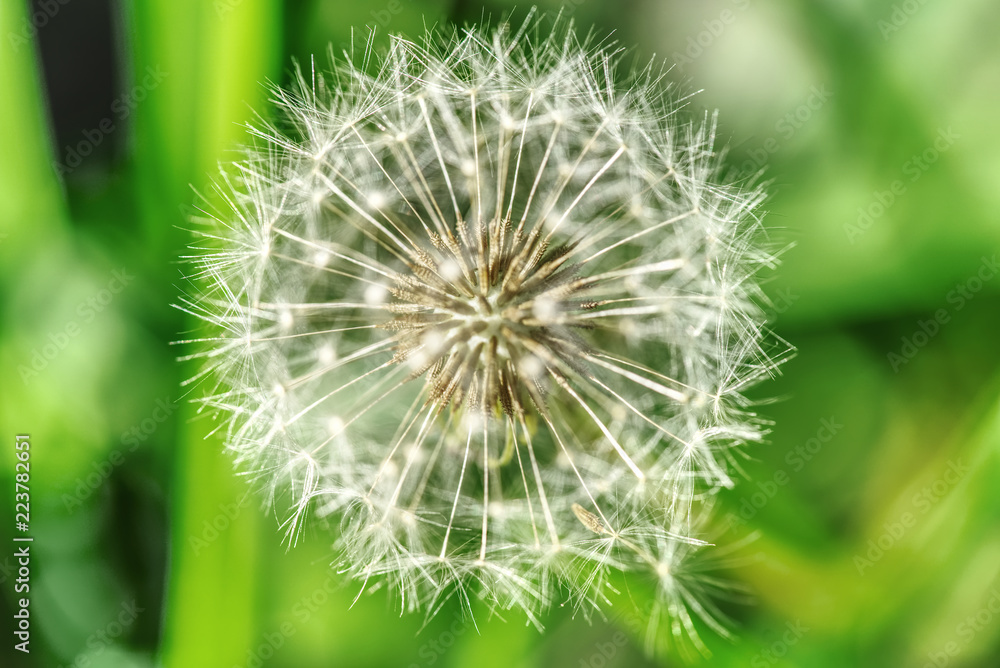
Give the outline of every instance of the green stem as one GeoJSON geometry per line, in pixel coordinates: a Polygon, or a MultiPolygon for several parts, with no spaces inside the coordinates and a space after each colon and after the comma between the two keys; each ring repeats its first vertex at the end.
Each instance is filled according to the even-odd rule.
{"type": "MultiPolygon", "coordinates": [[[[188,184],[203,192],[217,165],[244,136],[240,126],[261,103],[264,91],[259,83],[275,75],[280,59],[281,14],[278,0],[146,0],[127,7],[133,56],[133,86],[149,88],[134,112],[136,191],[147,248],[159,261],[191,241],[181,229],[188,227],[184,213],[199,205],[188,184]]],[[[168,667],[240,665],[246,661],[248,648],[254,645],[258,634],[260,513],[245,482],[234,475],[232,464],[219,437],[208,435],[217,424],[203,416],[196,418],[192,405],[184,408],[172,475],[172,530],[161,663],[168,667]]],[[[195,328],[199,324],[192,319],[177,323],[178,330],[195,328]]],[[[176,282],[176,266],[163,267],[163,274],[176,282]]],[[[191,377],[197,369],[188,365],[181,373],[191,377]]]]}
{"type": "Polygon", "coordinates": [[[5,2],[0,4],[0,25],[5,27],[0,45],[0,90],[6,91],[0,98],[0,187],[0,248],[0,272],[21,271],[24,261],[44,239],[46,244],[52,243],[51,235],[64,235],[67,229],[67,211],[61,188],[52,166],[52,155],[39,75],[34,39],[29,27],[26,2],[5,2]]]}

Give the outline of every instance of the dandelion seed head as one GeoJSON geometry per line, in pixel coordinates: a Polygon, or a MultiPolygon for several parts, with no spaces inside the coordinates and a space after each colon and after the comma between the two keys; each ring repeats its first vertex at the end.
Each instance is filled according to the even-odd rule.
{"type": "Polygon", "coordinates": [[[291,498],[289,528],[293,541],[303,510],[332,519],[339,570],[371,589],[395,590],[404,609],[436,611],[446,596],[479,597],[498,609],[521,609],[540,627],[542,611],[566,591],[583,612],[602,606],[609,568],[646,573],[658,583],[674,636],[690,636],[690,588],[678,574],[679,555],[695,554],[704,499],[732,482],[738,449],[763,437],[764,425],[750,410],[744,390],[773,372],[783,352],[766,331],[756,274],[775,260],[761,240],[759,188],[725,183],[714,146],[714,117],[699,123],[680,120],[680,101],[657,64],[630,73],[619,68],[616,47],[578,40],[570,23],[558,19],[547,28],[533,15],[525,24],[436,32],[418,43],[394,36],[387,51],[372,62],[335,61],[329,77],[297,71],[294,85],[273,95],[280,121],[251,127],[254,149],[220,180],[222,204],[192,259],[202,287],[184,306],[222,332],[201,355],[218,385],[206,392],[205,405],[227,416],[226,441],[240,467],[267,482],[271,498],[291,498]]]}

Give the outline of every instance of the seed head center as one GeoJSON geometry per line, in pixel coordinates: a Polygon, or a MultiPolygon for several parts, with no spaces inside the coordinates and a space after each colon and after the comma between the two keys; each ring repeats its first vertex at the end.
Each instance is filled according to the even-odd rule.
{"type": "Polygon", "coordinates": [[[396,316],[386,327],[397,331],[396,361],[409,363],[413,378],[424,377],[427,402],[457,409],[472,409],[487,415],[520,412],[526,404],[541,405],[548,377],[557,377],[580,357],[582,340],[571,331],[582,324],[573,320],[575,312],[588,307],[580,295],[587,287],[567,261],[570,251],[567,247],[548,252],[547,242],[534,235],[509,234],[504,223],[481,226],[475,237],[464,230],[456,237],[432,238],[434,249],[419,253],[407,272],[397,276],[392,294],[398,300],[389,306],[396,316]]]}

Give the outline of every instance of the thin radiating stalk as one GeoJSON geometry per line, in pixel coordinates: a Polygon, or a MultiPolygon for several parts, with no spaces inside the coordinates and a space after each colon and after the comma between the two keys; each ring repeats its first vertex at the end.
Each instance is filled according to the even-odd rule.
{"type": "MultiPolygon", "coordinates": [[[[146,249],[155,256],[149,265],[171,267],[162,257],[176,246],[181,230],[176,213],[190,203],[190,184],[199,184],[235,140],[234,124],[247,116],[246,102],[259,98],[259,80],[275,74],[280,24],[280,4],[269,0],[246,0],[240,3],[140,2],[126,6],[134,73],[143,73],[148,66],[166,74],[158,86],[134,112],[136,189],[146,249]]],[[[235,665],[245,661],[247,648],[257,639],[257,519],[253,512],[241,512],[216,539],[194,551],[191,537],[200,537],[206,521],[210,526],[222,509],[240,505],[246,493],[241,484],[231,477],[231,462],[210,445],[216,438],[209,422],[197,416],[194,406],[181,409],[179,436],[173,467],[171,556],[161,660],[164,666],[235,665]]],[[[177,328],[192,331],[197,324],[189,319],[177,328]]]]}
{"type": "Polygon", "coordinates": [[[698,597],[707,590],[684,564],[703,550],[703,515],[715,490],[730,486],[733,451],[762,437],[764,429],[742,396],[744,389],[773,370],[778,360],[767,354],[756,272],[775,260],[758,242],[760,190],[723,183],[713,149],[714,121],[701,125],[676,121],[677,101],[653,66],[635,74],[617,73],[617,51],[577,41],[571,25],[557,19],[549,29],[532,15],[524,25],[431,33],[420,44],[393,36],[384,55],[334,61],[330,77],[301,69],[291,90],[274,90],[281,121],[249,128],[256,145],[219,186],[224,203],[208,210],[203,239],[190,257],[198,288],[183,307],[217,329],[217,341],[192,355],[204,359],[205,405],[226,416],[227,443],[242,468],[265,481],[270,495],[293,488],[291,527],[310,504],[339,528],[333,539],[340,569],[370,588],[388,583],[406,609],[434,611],[454,591],[469,609],[474,596],[499,609],[519,608],[535,623],[563,586],[584,613],[602,606],[609,569],[634,571],[655,579],[672,635],[702,650],[692,619],[717,627],[714,608],[698,597]]]}

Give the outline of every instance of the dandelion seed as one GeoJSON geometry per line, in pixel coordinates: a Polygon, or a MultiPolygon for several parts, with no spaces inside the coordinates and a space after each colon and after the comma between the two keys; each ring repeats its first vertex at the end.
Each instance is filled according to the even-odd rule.
{"type": "Polygon", "coordinates": [[[592,532],[599,535],[607,533],[607,529],[598,517],[578,504],[574,503],[571,507],[574,513],[582,524],[592,532]]]}
{"type": "Polygon", "coordinates": [[[287,524],[292,541],[306,511],[335,519],[334,545],[342,571],[370,588],[388,583],[407,609],[435,611],[448,593],[525,611],[534,622],[560,591],[568,591],[583,611],[602,605],[608,568],[647,572],[658,584],[674,637],[693,636],[689,607],[703,619],[715,608],[695,601],[699,587],[680,587],[681,557],[700,549],[701,500],[733,482],[734,453],[764,430],[741,393],[773,370],[755,275],[775,258],[758,244],[761,190],[724,184],[714,150],[714,118],[700,125],[678,121],[678,105],[656,64],[629,75],[617,71],[617,49],[576,40],[571,25],[558,19],[549,31],[533,16],[523,25],[430,34],[420,44],[396,37],[378,62],[335,61],[331,78],[299,72],[291,91],[274,90],[281,123],[250,128],[257,145],[219,186],[223,206],[192,260],[203,288],[184,306],[222,331],[221,343],[201,353],[218,385],[203,401],[227,416],[227,442],[239,465],[267,483],[274,499],[292,496],[287,524]]]}

